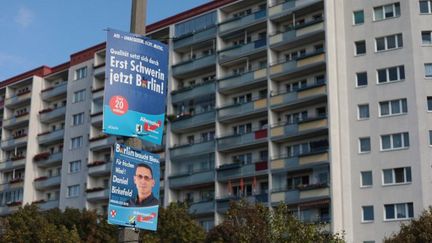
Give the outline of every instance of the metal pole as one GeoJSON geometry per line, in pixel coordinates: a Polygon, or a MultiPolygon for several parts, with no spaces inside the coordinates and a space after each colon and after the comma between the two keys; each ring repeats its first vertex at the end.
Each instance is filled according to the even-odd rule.
{"type": "MultiPolygon", "coordinates": [[[[130,28],[130,32],[138,34],[145,35],[146,31],[146,18],[147,0],[132,0],[131,15],[130,28]]],[[[139,231],[129,228],[120,228],[119,233],[119,242],[139,242],[139,231]]],[[[126,145],[132,147],[141,149],[142,145],[141,141],[137,138],[128,138],[125,142],[126,145]]]]}

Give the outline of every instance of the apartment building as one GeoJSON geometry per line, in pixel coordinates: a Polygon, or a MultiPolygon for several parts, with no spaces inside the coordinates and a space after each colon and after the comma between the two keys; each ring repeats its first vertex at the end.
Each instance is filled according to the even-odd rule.
{"type": "MultiPolygon", "coordinates": [[[[211,2],[148,26],[147,35],[170,45],[170,74],[167,102],[167,121],[163,147],[144,143],[145,150],[161,155],[161,202],[187,201],[190,205],[190,212],[206,230],[222,221],[230,201],[245,198],[249,201],[274,206],[282,202],[288,205],[299,219],[306,222],[323,222],[334,232],[345,231],[347,242],[378,242],[400,227],[400,223],[415,217],[432,203],[432,114],[432,0],[411,1],[385,0],[368,1],[292,0],[223,0],[211,2]]],[[[119,139],[102,134],[102,110],[105,73],[105,44],[100,44],[69,56],[71,61],[52,68],[42,67],[3,81],[0,85],[2,124],[1,157],[0,214],[9,214],[25,203],[38,203],[42,209],[72,207],[93,209],[106,213],[111,163],[111,145],[119,139]]]]}

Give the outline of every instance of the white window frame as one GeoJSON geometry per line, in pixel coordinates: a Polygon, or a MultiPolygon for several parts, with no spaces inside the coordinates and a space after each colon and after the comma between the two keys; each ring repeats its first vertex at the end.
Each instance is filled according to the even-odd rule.
{"type": "Polygon", "coordinates": [[[368,120],[370,117],[370,113],[369,104],[359,104],[357,107],[357,120],[368,120]],[[359,116],[361,115],[361,111],[360,113],[362,107],[367,107],[367,117],[363,117],[359,116]]]}
{"type": "Polygon", "coordinates": [[[372,171],[361,171],[360,174],[360,187],[363,188],[369,188],[373,186],[373,175],[372,171]],[[371,184],[369,185],[365,185],[363,178],[363,174],[365,173],[370,173],[371,177],[371,184]]]}
{"type": "Polygon", "coordinates": [[[398,34],[389,35],[375,38],[375,51],[376,53],[388,51],[397,49],[401,49],[403,46],[403,37],[402,33],[396,33],[398,34]],[[378,50],[378,39],[380,39],[383,38],[384,40],[384,49],[382,50],[378,50]],[[391,48],[388,47],[389,38],[395,38],[395,47],[391,48]],[[399,40],[398,35],[399,37],[400,35],[401,43],[399,43],[399,40]]]}
{"type": "Polygon", "coordinates": [[[78,126],[83,124],[84,122],[84,112],[80,112],[82,113],[79,113],[72,115],[72,124],[70,125],[74,126],[78,126]]]}
{"type": "Polygon", "coordinates": [[[353,16],[352,14],[353,20],[353,25],[355,26],[364,24],[365,20],[364,10],[363,9],[359,10],[353,11],[353,16]],[[355,14],[361,12],[363,13],[363,21],[360,23],[356,23],[355,20],[355,14]]]}
{"type": "Polygon", "coordinates": [[[421,0],[419,2],[419,8],[420,14],[428,14],[432,14],[432,0],[423,1],[421,0]],[[421,12],[420,9],[420,2],[427,2],[428,4],[428,12],[424,13],[421,12]]]}
{"type": "Polygon", "coordinates": [[[372,146],[371,143],[371,138],[369,137],[360,137],[358,140],[358,152],[359,154],[363,154],[370,153],[371,151],[372,146]],[[362,140],[364,139],[368,139],[369,141],[369,150],[365,151],[362,151],[361,144],[362,146],[362,140]]]}
{"type": "Polygon", "coordinates": [[[382,169],[382,184],[383,186],[400,185],[408,184],[412,183],[412,173],[411,167],[400,167],[396,168],[382,169]],[[396,182],[396,175],[395,170],[397,169],[403,169],[404,177],[404,181],[402,182],[396,182]],[[393,182],[387,183],[385,181],[385,175],[384,171],[391,171],[392,181],[393,182]],[[410,175],[409,178],[411,179],[409,182],[408,179],[408,170],[410,175]]]}
{"type": "Polygon", "coordinates": [[[377,77],[377,83],[378,85],[402,81],[405,80],[406,76],[404,65],[398,65],[400,66],[395,66],[378,69],[377,69],[376,73],[377,77]],[[390,80],[390,75],[389,70],[392,68],[397,68],[397,79],[395,80],[390,80]],[[382,82],[380,82],[379,77],[379,71],[382,71],[380,70],[385,70],[386,72],[386,81],[382,82]],[[401,74],[401,68],[403,68],[404,72],[404,76],[402,79],[401,74]]]}
{"type": "Polygon", "coordinates": [[[366,40],[358,40],[360,41],[355,41],[354,44],[354,55],[357,56],[362,56],[367,54],[367,51],[366,40]],[[361,44],[359,43],[364,43],[364,53],[359,53],[358,50],[358,44],[361,44]]]}
{"type": "Polygon", "coordinates": [[[79,80],[84,78],[87,77],[88,71],[87,65],[83,67],[79,68],[75,70],[75,75],[74,80],[79,80]]]}
{"type": "Polygon", "coordinates": [[[80,149],[83,145],[83,136],[79,136],[71,138],[70,143],[70,150],[80,149]],[[76,142],[76,146],[75,144],[76,142]]]}
{"type": "Polygon", "coordinates": [[[373,21],[380,21],[393,18],[399,17],[401,15],[397,15],[396,6],[397,3],[399,6],[399,14],[401,14],[400,2],[394,2],[394,3],[378,6],[374,7],[373,10],[373,21]],[[392,8],[393,16],[387,17],[386,16],[386,7],[388,7],[391,6],[392,8]],[[378,9],[381,8],[383,14],[382,19],[377,19],[376,12],[377,8],[378,9]]]}
{"type": "Polygon", "coordinates": [[[428,46],[432,45],[432,31],[430,30],[423,30],[425,31],[421,31],[422,45],[428,46]],[[423,38],[424,35],[429,35],[429,42],[425,42],[425,40],[423,38]]]}
{"type": "Polygon", "coordinates": [[[427,112],[432,112],[432,107],[429,107],[429,100],[432,100],[432,96],[428,96],[427,99],[426,106],[427,112]]]}
{"type": "Polygon", "coordinates": [[[86,97],[86,90],[84,89],[76,91],[73,93],[72,102],[73,103],[78,103],[84,101],[86,97]]]}
{"type": "Polygon", "coordinates": [[[398,133],[381,135],[380,138],[380,150],[383,151],[388,151],[405,149],[409,148],[409,133],[407,132],[401,132],[403,133],[398,133]],[[401,147],[394,147],[394,136],[397,136],[395,135],[400,135],[401,137],[401,147]],[[389,136],[390,140],[390,148],[383,148],[383,137],[386,137],[384,136],[389,136]],[[405,140],[405,134],[407,134],[408,140],[408,144],[405,140]]]}
{"type": "Polygon", "coordinates": [[[375,218],[374,209],[373,205],[364,205],[366,206],[362,206],[361,221],[363,223],[369,223],[373,222],[375,218]],[[369,220],[371,219],[366,220],[364,219],[365,213],[365,209],[366,207],[370,208],[371,207],[372,209],[373,219],[369,220]]]}
{"type": "Polygon", "coordinates": [[[357,72],[356,74],[356,78],[355,76],[356,80],[356,86],[357,88],[366,87],[368,84],[368,79],[367,72],[365,71],[363,72],[357,72]],[[359,80],[358,78],[360,74],[366,74],[366,84],[364,85],[359,85],[359,80]]]}
{"type": "Polygon", "coordinates": [[[389,117],[393,116],[404,115],[408,113],[408,108],[407,99],[405,98],[400,99],[388,100],[379,102],[378,106],[379,110],[379,117],[389,117]],[[399,104],[400,113],[393,113],[392,106],[392,102],[398,102],[399,104]],[[386,105],[384,104],[388,105],[388,109],[389,113],[384,115],[382,113],[382,105],[386,105]],[[404,106],[404,101],[405,103],[406,111],[403,110],[404,106]]]}
{"type": "Polygon", "coordinates": [[[80,194],[80,186],[81,185],[78,184],[74,185],[68,186],[67,191],[67,196],[66,194],[67,198],[69,198],[78,197],[80,194]]]}
{"type": "Polygon", "coordinates": [[[74,161],[70,161],[69,164],[68,172],[69,174],[78,173],[80,170],[81,172],[81,160],[76,160],[74,161]]]}
{"type": "Polygon", "coordinates": [[[426,63],[424,64],[425,70],[425,79],[432,79],[432,63],[426,63]],[[431,72],[429,73],[428,74],[428,69],[431,72]]]}
{"type": "Polygon", "coordinates": [[[392,221],[405,220],[410,219],[414,217],[414,215],[413,214],[411,218],[409,215],[409,209],[408,205],[412,203],[413,211],[414,214],[414,206],[412,202],[407,202],[409,203],[401,203],[389,204],[385,204],[384,207],[383,214],[384,212],[384,221],[392,221]],[[404,205],[404,208],[405,214],[407,217],[402,218],[398,218],[397,213],[398,213],[397,209],[397,205],[404,205]],[[394,214],[395,218],[385,218],[387,217],[386,212],[386,208],[385,206],[393,206],[394,214]]]}

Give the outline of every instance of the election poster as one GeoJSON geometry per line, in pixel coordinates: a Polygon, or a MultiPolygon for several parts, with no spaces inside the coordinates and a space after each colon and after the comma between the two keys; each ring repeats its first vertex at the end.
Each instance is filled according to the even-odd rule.
{"type": "Polygon", "coordinates": [[[114,146],[114,160],[112,164],[111,181],[111,185],[109,197],[108,214],[108,223],[118,225],[156,231],[157,227],[158,213],[159,203],[160,171],[159,156],[144,151],[140,151],[124,145],[116,143],[114,146]]]}
{"type": "Polygon", "coordinates": [[[168,72],[168,46],[162,43],[140,35],[108,29],[107,33],[105,82],[103,116],[103,132],[109,134],[123,136],[134,137],[160,145],[162,141],[165,111],[168,72]]]}

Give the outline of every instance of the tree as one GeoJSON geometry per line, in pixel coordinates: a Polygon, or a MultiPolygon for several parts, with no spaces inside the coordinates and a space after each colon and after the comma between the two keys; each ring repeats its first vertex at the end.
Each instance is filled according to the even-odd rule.
{"type": "Polygon", "coordinates": [[[39,212],[37,206],[31,205],[27,205],[17,211],[17,212],[2,219],[1,225],[3,232],[0,239],[1,242],[62,242],[69,243],[79,242],[80,240],[79,236],[75,228],[68,229],[62,225],[58,225],[50,224],[46,218],[39,212]]]}
{"type": "Polygon", "coordinates": [[[184,204],[176,203],[172,203],[166,208],[159,208],[158,223],[158,228],[156,232],[146,231],[141,231],[140,238],[141,242],[174,242],[178,243],[183,242],[203,242],[205,238],[205,232],[192,218],[188,213],[188,207],[184,204]]]}
{"type": "Polygon", "coordinates": [[[231,202],[230,208],[226,213],[224,221],[209,232],[206,241],[209,242],[294,242],[292,243],[301,242],[344,242],[343,237],[329,233],[324,231],[322,225],[305,224],[297,220],[289,211],[287,206],[282,204],[272,210],[261,204],[251,204],[243,200],[238,202],[231,202]]]}
{"type": "Polygon", "coordinates": [[[428,210],[426,210],[422,213],[418,219],[414,219],[407,223],[403,223],[400,228],[400,231],[392,234],[390,237],[384,239],[384,243],[415,243],[432,242],[432,206],[430,206],[428,210]]]}

